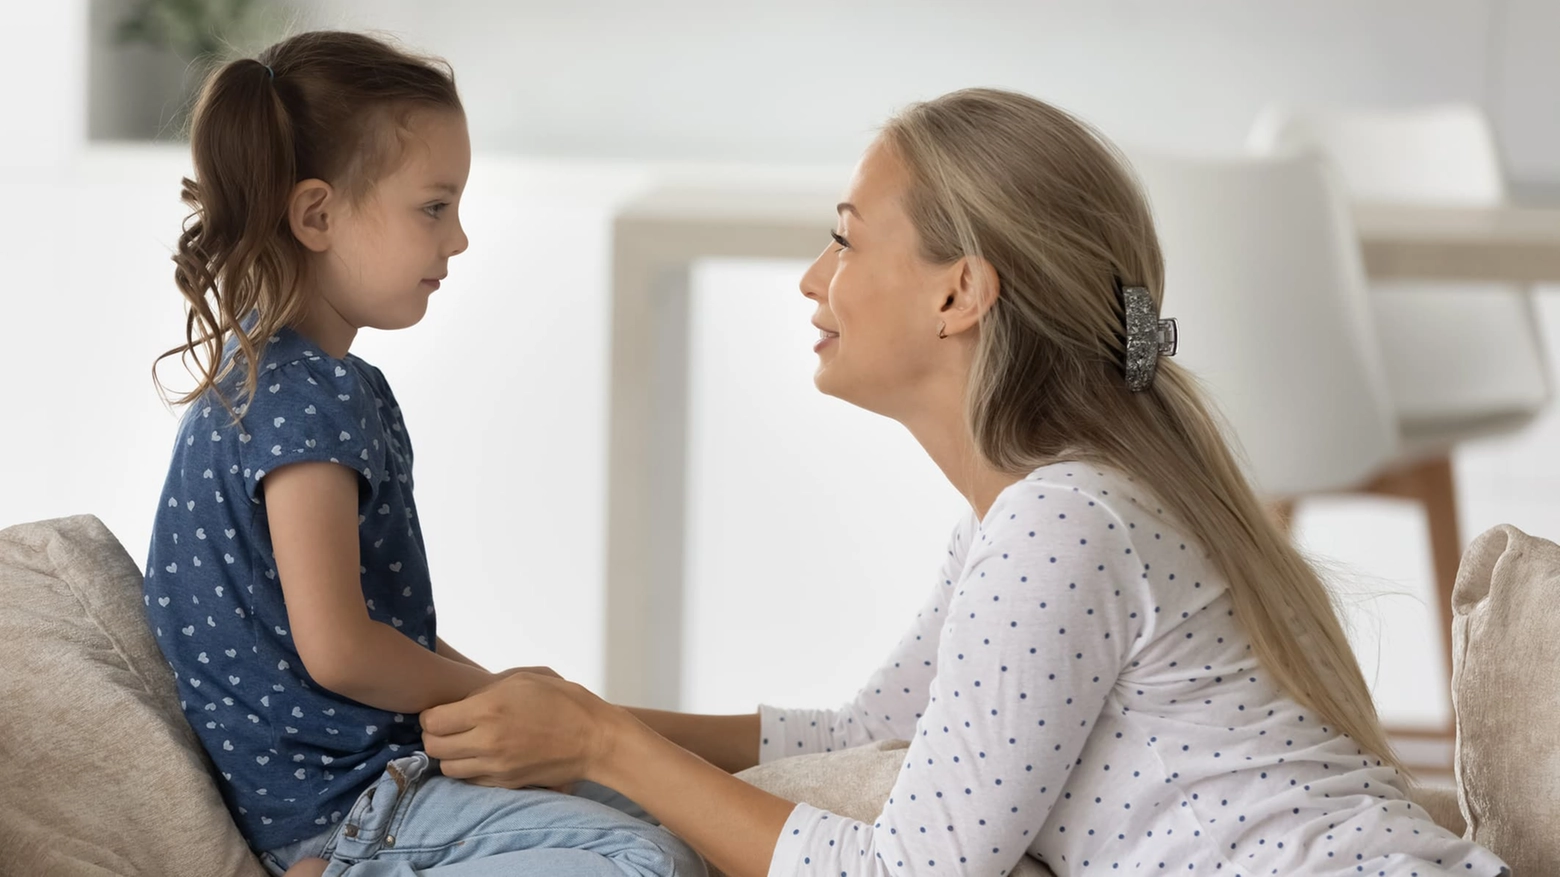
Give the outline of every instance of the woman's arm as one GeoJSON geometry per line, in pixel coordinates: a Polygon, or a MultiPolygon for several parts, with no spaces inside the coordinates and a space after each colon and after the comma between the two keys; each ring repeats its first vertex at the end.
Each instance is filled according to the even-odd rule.
{"type": "MultiPolygon", "coordinates": [[[[459,702],[432,709],[421,715],[427,754],[440,760],[444,775],[495,787],[559,786],[582,778],[608,786],[633,799],[731,877],[761,877],[767,873],[780,832],[796,805],[755,788],[665,738],[626,709],[606,703],[577,684],[538,674],[518,673],[459,702]]],[[[754,717],[683,717],[671,722],[702,737],[727,718],[754,721],[754,717]]],[[[662,720],[677,714],[659,713],[662,720]]]]}
{"type": "Polygon", "coordinates": [[[555,785],[582,777],[610,786],[636,801],[725,872],[740,877],[778,871],[889,875],[911,863],[934,862],[957,873],[964,867],[986,872],[1010,868],[1035,840],[1034,832],[1060,795],[1152,604],[1143,568],[1120,521],[1087,494],[1036,484],[1046,492],[1014,496],[986,532],[942,617],[952,617],[937,647],[935,678],[921,732],[913,736],[888,806],[874,822],[862,823],[782,800],[750,787],[672,743],[627,712],[566,681],[527,675],[512,676],[458,703],[423,713],[424,745],[447,775],[493,786],[555,785]]]}
{"type": "Polygon", "coordinates": [[[308,462],[285,466],[265,475],[263,498],[294,645],[309,675],[320,685],[343,696],[380,709],[409,714],[462,698],[496,678],[479,667],[440,656],[369,616],[361,588],[358,534],[358,473],[339,464],[308,462]]]}
{"type": "Polygon", "coordinates": [[[627,711],[654,732],[729,773],[735,773],[759,764],[760,718],[757,713],[740,715],[700,715],[630,707],[627,711]]]}

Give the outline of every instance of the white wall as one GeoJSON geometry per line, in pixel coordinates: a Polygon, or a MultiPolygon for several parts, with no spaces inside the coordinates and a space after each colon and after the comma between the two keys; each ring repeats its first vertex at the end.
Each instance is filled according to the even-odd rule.
{"type": "MultiPolygon", "coordinates": [[[[643,182],[645,159],[787,161],[848,165],[879,120],[904,102],[975,83],[1022,88],[1077,110],[1119,139],[1165,148],[1235,150],[1258,107],[1269,101],[1379,103],[1484,101],[1501,125],[1514,174],[1560,181],[1560,117],[1552,112],[1560,15],[1550,0],[1328,0],[1257,4],[1236,0],[946,4],[923,0],[836,5],[810,0],[752,6],[693,0],[672,3],[324,0],[312,7],[316,23],[386,28],[455,62],[481,151],[467,208],[472,241],[424,325],[409,332],[363,338],[358,349],[393,378],[418,443],[420,494],[447,635],[490,664],[547,662],[591,686],[600,682],[607,337],[606,251],[611,206],[643,182]],[[628,165],[545,164],[496,158],[495,152],[632,158],[628,165]]],[[[812,393],[789,269],[766,274],[728,265],[700,269],[695,356],[738,362],[748,370],[699,372],[695,398],[688,696],[700,707],[743,709],[755,698],[826,704],[845,696],[898,633],[904,607],[917,601],[958,504],[898,428],[812,393]],[[868,628],[851,641],[832,628],[795,673],[764,658],[800,625],[790,606],[825,594],[868,628]],[[776,475],[752,486],[772,515],[745,532],[723,512],[750,446],[776,475]],[[893,489],[890,519],[863,505],[815,509],[815,485],[844,483],[893,489]],[[760,386],[783,414],[772,420],[733,402],[760,386]],[[801,442],[827,434],[832,454],[800,454],[801,442]],[[725,627],[713,618],[763,619],[764,628],[725,627]],[[775,544],[757,538],[779,524],[786,537],[775,544]],[[751,556],[765,557],[760,576],[743,572],[751,556]]],[[[86,2],[63,0],[7,8],[7,31],[27,34],[0,55],[0,75],[14,84],[0,128],[0,259],[7,273],[0,306],[0,524],[87,511],[103,517],[139,560],[175,424],[149,386],[150,359],[178,339],[182,323],[166,260],[178,227],[179,150],[106,149],[80,155],[86,127],[86,2]]],[[[1470,489],[1479,523],[1522,513],[1541,526],[1546,501],[1536,493],[1518,510],[1470,489]]]]}
{"type": "Polygon", "coordinates": [[[87,44],[85,38],[87,23],[85,0],[51,0],[47,2],[8,2],[3,8],[4,51],[0,51],[0,82],[6,83],[4,109],[0,113],[0,170],[7,180],[17,180],[19,171],[47,171],[68,163],[82,142],[86,124],[85,95],[87,44]]]}
{"type": "Polygon", "coordinates": [[[730,3],[721,0],[510,2],[495,0],[321,0],[311,11],[315,24],[384,28],[453,61],[472,114],[474,135],[486,146],[536,154],[822,162],[851,161],[883,117],[904,103],[970,85],[999,85],[1027,91],[1078,112],[1118,139],[1180,150],[1236,149],[1258,110],[1269,101],[1374,104],[1474,101],[1488,106],[1503,133],[1515,177],[1560,181],[1560,117],[1552,112],[1554,83],[1560,80],[1560,14],[1552,0],[1297,0],[1253,3],[1248,0],[1075,0],[1026,3],[998,0],[837,3],[815,0],[730,3]]]}
{"type": "Polygon", "coordinates": [[[756,702],[805,707],[832,706],[845,702],[880,664],[932,591],[954,525],[971,510],[901,425],[818,393],[812,382],[818,333],[810,323],[815,307],[797,290],[803,263],[710,261],[696,266],[690,293],[687,525],[682,699],[684,708],[719,713],[750,711],[756,702]]]}
{"type": "MultiPolygon", "coordinates": [[[[364,333],[353,350],[385,370],[403,404],[418,457],[418,494],[441,613],[441,634],[476,659],[497,666],[547,663],[588,685],[600,686],[602,669],[602,604],[609,227],[616,202],[640,184],[641,171],[602,165],[587,168],[478,156],[463,211],[472,247],[456,260],[423,325],[400,333],[364,333]]],[[[150,384],[152,358],[182,340],[183,318],[169,260],[185,211],[177,199],[179,177],[189,171],[182,148],[95,147],[57,174],[6,186],[5,228],[7,279],[0,336],[0,525],[86,512],[102,517],[138,562],[142,562],[177,423],[150,384]]],[[[189,386],[175,367],[164,378],[189,386]]]]}

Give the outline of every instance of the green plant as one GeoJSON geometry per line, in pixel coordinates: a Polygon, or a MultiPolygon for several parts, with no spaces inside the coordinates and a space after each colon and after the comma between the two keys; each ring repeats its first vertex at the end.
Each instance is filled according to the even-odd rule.
{"type": "Polygon", "coordinates": [[[120,23],[116,31],[116,39],[120,44],[142,43],[171,52],[189,61],[220,55],[241,39],[254,24],[255,0],[138,0],[130,14],[120,23]]]}

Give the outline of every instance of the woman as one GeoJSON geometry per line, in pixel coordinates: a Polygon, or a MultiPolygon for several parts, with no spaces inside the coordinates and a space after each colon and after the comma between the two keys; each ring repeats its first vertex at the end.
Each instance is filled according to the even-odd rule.
{"type": "Polygon", "coordinates": [[[1442,830],[1406,798],[1397,765],[1322,582],[1265,514],[1223,441],[1189,374],[1163,359],[1157,312],[1164,271],[1148,207],[1121,159],[1102,138],[1064,113],[1018,93],[970,89],[913,107],[887,124],[851,179],[832,244],[805,273],[800,288],[817,306],[819,390],[903,422],[973,508],[955,533],[937,587],[892,655],[849,705],[830,711],[761,710],[754,716],[697,716],[618,708],[563,680],[520,673],[464,700],[423,714],[426,746],[448,775],[503,787],[593,780],[625,793],[729,874],[1007,874],[1026,851],[1064,875],[1127,870],[1240,874],[1503,874],[1495,856],[1442,830]],[[882,815],[869,826],[770,796],[727,775],[760,761],[887,738],[910,739],[904,765],[882,815]]]}

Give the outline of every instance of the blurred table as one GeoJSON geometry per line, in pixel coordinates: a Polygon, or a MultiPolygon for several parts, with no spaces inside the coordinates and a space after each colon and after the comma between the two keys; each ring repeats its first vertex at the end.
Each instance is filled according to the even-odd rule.
{"type": "Polygon", "coordinates": [[[1560,208],[1514,207],[1486,208],[1435,207],[1360,203],[1352,208],[1368,277],[1375,279],[1403,279],[1510,282],[1520,284],[1560,283],[1560,208]]]}
{"type": "MultiPolygon", "coordinates": [[[[612,340],[605,608],[607,618],[605,694],[615,702],[675,709],[680,699],[684,561],[688,294],[693,263],[709,258],[812,260],[827,246],[839,189],[836,173],[780,180],[739,173],[725,180],[694,178],[664,185],[623,204],[614,219],[612,253],[612,340]]],[[[1373,279],[1462,280],[1560,284],[1560,208],[1518,207],[1485,209],[1376,205],[1352,206],[1367,273],[1373,279]]]]}

